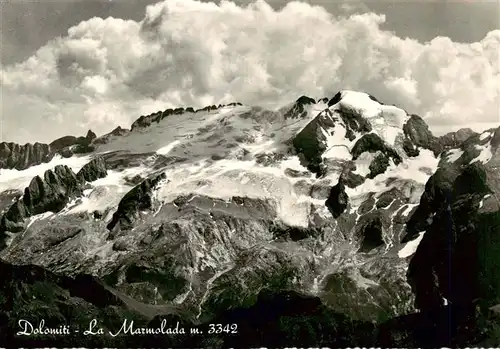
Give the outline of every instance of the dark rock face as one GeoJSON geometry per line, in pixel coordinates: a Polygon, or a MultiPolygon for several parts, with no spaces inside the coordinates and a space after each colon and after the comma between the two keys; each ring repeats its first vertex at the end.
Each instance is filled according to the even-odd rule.
{"type": "Polygon", "coordinates": [[[53,151],[58,152],[65,157],[69,157],[75,154],[81,154],[91,152],[95,149],[91,146],[91,142],[97,137],[90,129],[85,137],[64,136],[50,143],[50,147],[53,151]]]}
{"type": "Polygon", "coordinates": [[[339,183],[332,187],[328,198],[325,202],[325,204],[331,213],[334,218],[338,218],[345,210],[348,204],[349,198],[345,190],[345,185],[340,180],[339,183]]]}
{"type": "Polygon", "coordinates": [[[118,224],[120,229],[130,229],[137,218],[140,211],[150,209],[152,206],[152,201],[151,192],[160,181],[166,178],[165,174],[163,173],[147,179],[127,193],[122,199],[119,204],[117,211],[113,214],[113,218],[107,226],[108,230],[113,230],[118,224]]]}
{"type": "Polygon", "coordinates": [[[324,181],[326,182],[322,182],[314,183],[311,187],[310,191],[309,196],[315,199],[321,200],[325,200],[328,198],[331,191],[331,185],[330,181],[324,181]]]}
{"type": "Polygon", "coordinates": [[[403,197],[403,195],[399,189],[395,188],[392,189],[383,193],[378,198],[376,205],[377,208],[385,208],[389,206],[393,201],[403,197]]]}
{"type": "MultiPolygon", "coordinates": [[[[139,284],[149,283],[156,286],[159,297],[164,300],[170,302],[174,300],[176,296],[183,293],[189,285],[187,280],[177,270],[179,267],[178,263],[171,256],[158,255],[158,253],[150,253],[145,255],[139,260],[133,262],[125,266],[124,270],[125,282],[129,284],[139,284]]],[[[133,294],[133,290],[129,293],[133,294]]]]}
{"type": "Polygon", "coordinates": [[[333,98],[328,101],[328,107],[330,107],[336,104],[341,101],[342,96],[340,90],[333,98]]]}
{"type": "Polygon", "coordinates": [[[296,170],[288,168],[283,172],[289,177],[296,178],[303,176],[307,174],[307,172],[303,172],[296,170]]]}
{"type": "Polygon", "coordinates": [[[478,134],[469,128],[462,128],[455,132],[450,132],[438,138],[439,143],[445,148],[455,148],[460,146],[464,142],[473,136],[478,134]]]}
{"type": "Polygon", "coordinates": [[[341,107],[337,110],[341,118],[344,122],[346,130],[346,137],[352,141],[355,137],[354,132],[363,133],[367,133],[372,131],[372,127],[370,123],[358,112],[345,107],[341,107]]]}
{"type": "Polygon", "coordinates": [[[48,162],[56,155],[51,151],[51,147],[47,144],[36,143],[34,144],[26,144],[22,146],[15,143],[10,143],[2,142],[0,145],[0,168],[5,168],[22,170],[34,165],[48,162]]]}
{"type": "Polygon", "coordinates": [[[376,328],[370,323],[350,320],[346,315],[337,314],[324,306],[318,298],[306,296],[293,292],[284,292],[274,293],[264,290],[259,295],[257,302],[249,308],[239,308],[225,312],[217,318],[226,321],[240,324],[240,330],[238,336],[228,336],[224,344],[228,346],[253,347],[264,345],[270,347],[288,347],[292,342],[294,346],[307,347],[313,346],[344,347],[356,342],[356,345],[364,346],[372,345],[376,328]]]}
{"type": "Polygon", "coordinates": [[[408,156],[411,157],[415,157],[419,155],[420,153],[419,149],[415,146],[409,138],[405,137],[405,138],[403,141],[403,149],[408,156]]]}
{"type": "Polygon", "coordinates": [[[400,164],[402,160],[395,150],[391,148],[377,135],[373,133],[369,133],[364,135],[357,141],[352,150],[352,156],[355,161],[361,154],[365,152],[369,152],[374,153],[378,151],[382,152],[386,158],[392,158],[395,164],[400,164]]]}
{"type": "Polygon", "coordinates": [[[284,114],[285,119],[286,118],[301,118],[305,117],[306,113],[304,106],[311,104],[315,104],[316,102],[315,100],[309,97],[305,96],[301,96],[295,103],[293,107],[284,114]]]}
{"type": "Polygon", "coordinates": [[[370,94],[368,96],[371,100],[376,102],[380,104],[384,104],[380,102],[377,98],[370,94]]]}
{"type": "Polygon", "coordinates": [[[491,131],[493,131],[493,136],[491,140],[491,144],[492,148],[496,150],[497,149],[500,147],[500,127],[491,131]]]}
{"type": "Polygon", "coordinates": [[[407,236],[403,239],[402,243],[409,241],[420,232],[426,230],[432,222],[432,218],[435,212],[444,212],[448,206],[451,188],[453,182],[458,175],[458,171],[452,167],[441,167],[429,179],[426,184],[424,193],[422,194],[418,208],[411,217],[407,223],[407,236]]]}
{"type": "Polygon", "coordinates": [[[85,138],[91,142],[92,141],[97,138],[97,135],[91,130],[89,130],[86,135],[85,138]]]}
{"type": "MultiPolygon", "coordinates": [[[[420,116],[413,114],[405,124],[403,127],[404,135],[416,146],[421,147],[433,151],[436,156],[442,152],[443,148],[436,137],[432,133],[425,122],[420,116]]],[[[407,154],[411,157],[413,155],[407,154]]]]}
{"type": "Polygon", "coordinates": [[[345,171],[342,175],[342,179],[346,186],[350,188],[355,188],[364,183],[365,179],[366,178],[358,174],[353,173],[352,170],[348,170],[350,171],[345,171]]]}
{"type": "Polygon", "coordinates": [[[153,122],[158,123],[170,115],[174,115],[181,114],[185,111],[184,108],[179,108],[173,109],[169,108],[164,111],[161,111],[147,115],[140,116],[135,122],[132,123],[131,128],[132,131],[136,129],[149,127],[153,122]]]}
{"type": "MultiPolygon", "coordinates": [[[[364,134],[352,151],[361,151],[356,155],[353,153],[354,160],[364,151],[371,151],[382,150],[397,161],[401,161],[399,155],[382,141],[376,134],[367,133],[372,131],[372,125],[357,111],[339,104],[334,112],[329,109],[324,110],[303,128],[293,139],[293,145],[297,153],[302,156],[301,163],[320,178],[324,174],[325,168],[325,164],[323,164],[322,155],[327,150],[327,135],[335,133],[335,123],[342,122],[346,132],[346,137],[351,141],[356,138],[356,133],[364,134]]],[[[329,103],[329,106],[339,103],[341,99],[340,91],[329,103]]]]}
{"type": "Polygon", "coordinates": [[[389,160],[386,156],[385,154],[381,153],[376,156],[370,164],[369,167],[370,172],[367,176],[367,178],[373,179],[374,178],[378,175],[384,173],[390,165],[389,160]]]}
{"type": "Polygon", "coordinates": [[[500,207],[497,202],[486,212],[479,212],[480,202],[486,195],[498,192],[498,187],[492,189],[491,184],[498,175],[490,169],[479,163],[473,163],[459,169],[457,164],[454,169],[440,169],[429,182],[418,209],[410,220],[409,231],[426,231],[417,251],[411,261],[408,272],[408,279],[416,295],[416,306],[425,311],[441,305],[443,297],[453,304],[469,304],[478,299],[488,305],[496,304],[500,299],[500,273],[498,268],[500,239],[500,207]]]}
{"type": "Polygon", "coordinates": [[[358,209],[358,213],[361,215],[364,215],[373,210],[375,206],[376,201],[373,193],[371,193],[367,199],[360,205],[358,209]]]}
{"type": "Polygon", "coordinates": [[[314,228],[292,227],[285,226],[280,224],[275,224],[271,226],[271,231],[276,239],[281,239],[285,240],[298,241],[311,237],[317,237],[321,235],[321,233],[318,229],[314,228]]]}
{"type": "Polygon", "coordinates": [[[78,138],[74,136],[65,136],[55,140],[49,144],[51,148],[57,151],[75,144],[77,143],[78,138]]]}
{"type": "Polygon", "coordinates": [[[470,305],[450,305],[446,307],[439,307],[429,311],[401,316],[390,320],[380,326],[378,332],[378,343],[383,347],[399,347],[430,348],[445,347],[454,348],[465,347],[473,343],[481,348],[485,346],[477,344],[482,343],[499,343],[500,337],[494,332],[493,328],[498,328],[498,321],[491,317],[477,313],[473,304],[470,305]]]}
{"type": "Polygon", "coordinates": [[[383,230],[381,218],[377,215],[371,219],[362,227],[358,233],[361,241],[361,243],[359,251],[364,253],[369,252],[374,249],[383,245],[384,243],[382,238],[383,230]]]}
{"type": "Polygon", "coordinates": [[[8,190],[3,192],[2,192],[0,196],[0,215],[4,213],[12,204],[22,196],[22,192],[18,190],[8,190]]]}
{"type": "Polygon", "coordinates": [[[207,106],[203,108],[199,109],[198,109],[194,112],[201,112],[206,111],[204,112],[209,112],[213,110],[217,110],[219,108],[215,105],[210,105],[212,106],[207,106]]]}
{"type": "Polygon", "coordinates": [[[139,128],[144,128],[150,126],[154,118],[158,117],[158,114],[152,114],[148,116],[142,116],[132,123],[131,128],[132,131],[139,128]]]}
{"type": "Polygon", "coordinates": [[[320,176],[322,172],[322,160],[321,156],[326,150],[326,138],[322,131],[323,130],[328,130],[334,126],[334,121],[325,115],[320,114],[319,116],[314,119],[303,129],[296,136],[293,140],[293,145],[296,151],[303,156],[304,165],[312,172],[320,176]]]}
{"type": "Polygon", "coordinates": [[[106,163],[102,157],[96,157],[88,163],[82,167],[82,169],[78,172],[77,177],[80,182],[92,182],[98,179],[103,178],[107,176],[106,163]]]}

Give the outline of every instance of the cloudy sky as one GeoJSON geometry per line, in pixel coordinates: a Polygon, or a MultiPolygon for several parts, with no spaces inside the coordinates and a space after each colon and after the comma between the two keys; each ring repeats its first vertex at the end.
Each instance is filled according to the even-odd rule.
{"type": "Polygon", "coordinates": [[[424,117],[437,134],[467,126],[480,130],[500,124],[500,8],[498,0],[341,1],[333,0],[293,2],[273,0],[251,2],[247,0],[223,1],[168,0],[161,2],[146,0],[5,0],[1,2],[0,80],[1,87],[0,141],[31,142],[38,141],[47,142],[67,134],[81,135],[90,128],[100,135],[120,125],[127,128],[138,116],[175,106],[202,106],[233,101],[267,106],[291,101],[304,94],[317,98],[334,95],[339,89],[352,89],[365,91],[390,104],[395,104],[424,117]]]}

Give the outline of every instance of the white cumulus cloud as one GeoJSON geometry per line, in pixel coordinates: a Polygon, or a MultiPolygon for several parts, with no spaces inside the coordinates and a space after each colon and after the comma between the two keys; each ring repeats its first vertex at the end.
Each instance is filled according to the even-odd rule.
{"type": "Polygon", "coordinates": [[[500,30],[492,31],[481,41],[469,44],[457,43],[443,36],[426,43],[400,38],[393,33],[380,29],[385,20],[384,16],[371,13],[344,16],[331,14],[321,7],[293,1],[276,11],[262,0],[243,7],[227,0],[218,5],[190,0],[169,0],[147,7],[142,22],[112,18],[92,18],[69,29],[67,35],[50,41],[25,62],[1,67],[3,140],[22,142],[47,141],[68,134],[80,135],[90,128],[99,134],[109,131],[119,125],[126,127],[140,115],[178,106],[202,107],[206,105],[235,101],[266,106],[289,102],[304,94],[317,98],[330,97],[340,89],[364,90],[387,103],[399,105],[408,111],[425,117],[433,129],[440,132],[465,127],[487,128],[500,123],[499,109],[500,103],[500,30]]]}

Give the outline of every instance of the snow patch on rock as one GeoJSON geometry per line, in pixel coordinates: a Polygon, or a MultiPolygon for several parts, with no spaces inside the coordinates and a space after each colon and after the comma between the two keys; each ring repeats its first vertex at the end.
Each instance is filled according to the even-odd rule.
{"type": "Polygon", "coordinates": [[[425,233],[425,230],[424,232],[420,232],[418,236],[414,240],[407,242],[403,248],[398,252],[398,256],[401,258],[406,258],[414,254],[416,251],[425,233]]]}
{"type": "Polygon", "coordinates": [[[480,154],[472,160],[471,160],[470,164],[474,163],[478,161],[484,164],[490,161],[493,156],[491,142],[486,143],[488,144],[482,145],[475,145],[475,148],[480,151],[480,154]]]}

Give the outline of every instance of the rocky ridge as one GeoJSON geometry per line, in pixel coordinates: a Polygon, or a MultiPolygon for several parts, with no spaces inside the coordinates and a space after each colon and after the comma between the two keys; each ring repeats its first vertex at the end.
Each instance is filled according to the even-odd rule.
{"type": "Polygon", "coordinates": [[[107,176],[106,165],[101,157],[97,157],[85,165],[76,175],[69,167],[62,165],[58,165],[52,170],[48,170],[44,173],[43,177],[37,176],[32,179],[28,187],[24,188],[24,194],[15,200],[13,204],[3,213],[0,222],[0,233],[2,237],[0,246],[5,247],[6,232],[15,233],[23,231],[26,227],[26,219],[32,216],[43,214],[48,212],[57,213],[62,210],[69,203],[72,198],[83,194],[85,183],[94,181],[107,176]]]}
{"type": "Polygon", "coordinates": [[[91,153],[94,149],[90,143],[98,137],[90,129],[85,137],[80,137],[68,136],[62,137],[48,144],[37,143],[21,145],[10,142],[0,142],[0,169],[12,169],[23,170],[35,165],[46,163],[53,159],[55,155],[59,154],[64,157],[70,157],[76,154],[91,153]]]}

